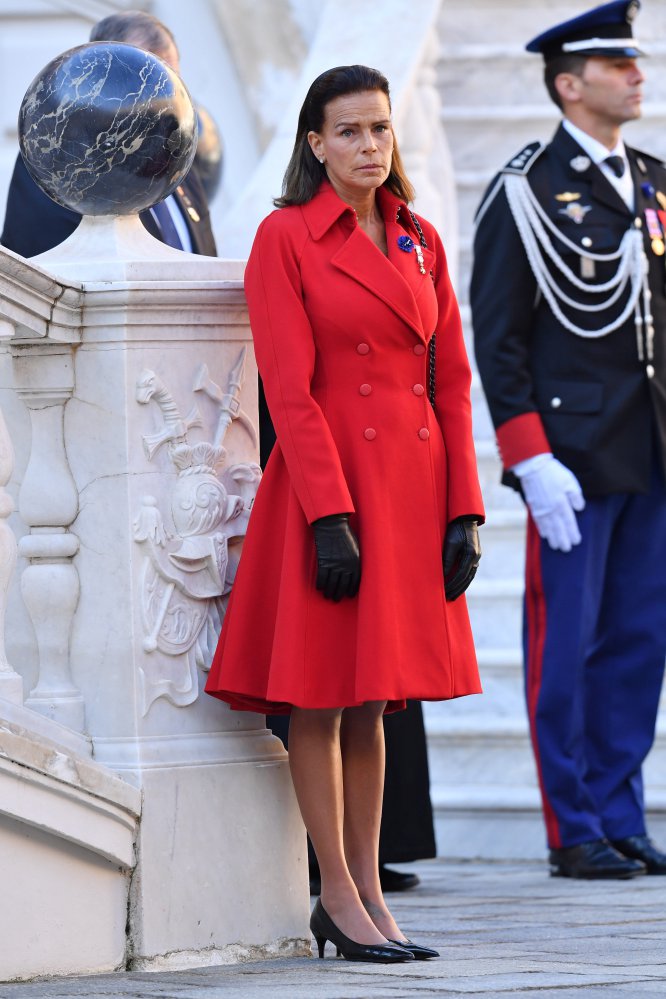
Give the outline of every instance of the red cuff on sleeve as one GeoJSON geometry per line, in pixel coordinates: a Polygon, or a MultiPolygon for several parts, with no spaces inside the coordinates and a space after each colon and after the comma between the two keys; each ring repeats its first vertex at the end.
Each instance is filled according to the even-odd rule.
{"type": "Polygon", "coordinates": [[[508,469],[520,462],[537,454],[551,451],[551,447],[547,439],[540,416],[535,412],[528,412],[511,419],[500,426],[496,431],[497,439],[504,467],[508,469]]]}

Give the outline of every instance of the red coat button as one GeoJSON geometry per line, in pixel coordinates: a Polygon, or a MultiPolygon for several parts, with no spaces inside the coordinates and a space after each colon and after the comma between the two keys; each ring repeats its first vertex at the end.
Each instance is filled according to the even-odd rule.
{"type": "Polygon", "coordinates": [[[357,349],[358,354],[362,355],[366,355],[370,352],[370,347],[366,342],[362,342],[357,345],[356,351],[357,349]]]}
{"type": "Polygon", "coordinates": [[[416,344],[413,348],[413,353],[418,356],[424,355],[426,348],[423,344],[416,344]]]}
{"type": "Polygon", "coordinates": [[[430,435],[428,428],[423,427],[418,430],[418,435],[421,440],[428,440],[430,435]]]}
{"type": "Polygon", "coordinates": [[[375,439],[377,434],[375,428],[366,428],[364,432],[364,436],[366,440],[371,441],[375,439]]]}
{"type": "Polygon", "coordinates": [[[424,386],[418,383],[413,386],[412,390],[415,395],[420,396],[424,395],[424,386]]]}
{"type": "Polygon", "coordinates": [[[372,390],[371,385],[365,383],[359,386],[359,393],[363,396],[367,396],[371,394],[372,390]]]}

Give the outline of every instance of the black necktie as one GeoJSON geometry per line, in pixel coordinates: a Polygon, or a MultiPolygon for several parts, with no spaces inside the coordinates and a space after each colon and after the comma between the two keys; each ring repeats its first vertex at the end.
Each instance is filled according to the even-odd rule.
{"type": "Polygon", "coordinates": [[[604,160],[603,163],[608,166],[617,177],[621,178],[625,171],[625,161],[623,157],[619,155],[611,155],[604,160]]]}
{"type": "Polygon", "coordinates": [[[157,221],[163,242],[172,247],[181,250],[184,248],[174,223],[169,209],[165,201],[163,201],[151,207],[157,221]]]}

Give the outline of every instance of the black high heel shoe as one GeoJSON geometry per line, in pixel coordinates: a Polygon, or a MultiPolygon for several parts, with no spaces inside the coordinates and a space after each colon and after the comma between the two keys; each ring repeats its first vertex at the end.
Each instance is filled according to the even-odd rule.
{"type": "Polygon", "coordinates": [[[323,959],[326,942],[329,941],[336,946],[337,955],[351,961],[359,961],[375,963],[400,963],[414,960],[414,955],[408,950],[399,945],[392,942],[381,944],[366,945],[358,943],[345,936],[333,922],[324,909],[320,899],[317,899],[310,920],[310,928],[318,947],[319,958],[323,959]]]}
{"type": "Polygon", "coordinates": [[[408,939],[402,941],[389,939],[389,942],[395,944],[412,953],[416,960],[425,960],[440,956],[439,952],[433,949],[415,943],[408,939]]]}

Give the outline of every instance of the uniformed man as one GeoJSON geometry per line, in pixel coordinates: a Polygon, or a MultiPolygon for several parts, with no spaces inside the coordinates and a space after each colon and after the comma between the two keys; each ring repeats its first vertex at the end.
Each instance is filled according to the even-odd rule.
{"type": "Polygon", "coordinates": [[[653,741],[666,652],[666,270],[666,167],[659,159],[624,145],[620,126],[640,116],[643,75],[636,60],[642,53],[631,27],[640,3],[620,0],[599,7],[539,35],[526,48],[545,57],[545,87],[565,116],[550,144],[532,143],[515,156],[492,182],[477,213],[471,298],[477,361],[497,435],[507,483],[520,489],[528,508],[524,641],[527,703],[553,874],[576,878],[628,878],[641,873],[666,874],[666,855],[656,848],[646,833],[641,768],[653,741]]]}

